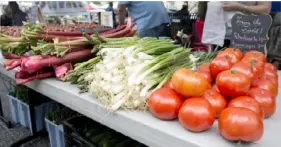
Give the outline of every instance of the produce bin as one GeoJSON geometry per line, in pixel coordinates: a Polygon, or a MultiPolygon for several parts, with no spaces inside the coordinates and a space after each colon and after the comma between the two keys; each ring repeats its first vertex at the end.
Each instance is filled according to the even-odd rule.
{"type": "MultiPolygon", "coordinates": [[[[8,95],[9,101],[10,109],[12,116],[12,120],[16,123],[18,123],[27,128],[33,133],[31,122],[30,107],[29,105],[23,102],[17,98],[10,95],[8,95]]],[[[57,107],[58,106],[56,102],[52,101],[50,101],[45,103],[44,103],[37,106],[34,106],[34,115],[35,119],[36,131],[40,131],[44,129],[45,129],[45,124],[44,119],[47,112],[57,107]]]]}
{"type": "Polygon", "coordinates": [[[46,128],[47,128],[50,144],[51,147],[65,147],[64,131],[63,126],[64,125],[58,125],[53,122],[48,120],[48,119],[45,118],[46,128]]]}
{"type": "Polygon", "coordinates": [[[109,128],[90,119],[84,116],[77,116],[67,120],[62,124],[64,124],[64,128],[65,134],[64,134],[67,147],[103,147],[101,146],[118,147],[120,146],[125,147],[146,147],[146,146],[132,139],[109,128]]]}
{"type": "Polygon", "coordinates": [[[91,124],[93,121],[85,117],[81,116],[76,116],[78,117],[71,118],[67,120],[63,123],[65,141],[66,143],[66,147],[74,147],[72,146],[81,147],[98,147],[91,143],[83,137],[82,137],[80,133],[79,133],[83,127],[91,125],[91,124]]]}

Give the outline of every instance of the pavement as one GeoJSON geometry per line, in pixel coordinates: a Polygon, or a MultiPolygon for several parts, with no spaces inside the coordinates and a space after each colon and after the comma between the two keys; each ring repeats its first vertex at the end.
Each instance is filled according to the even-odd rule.
{"type": "MultiPolygon", "coordinates": [[[[0,120],[0,147],[10,147],[10,145],[18,140],[27,136],[31,134],[29,130],[20,126],[20,125],[13,123],[13,127],[9,129],[10,128],[7,128],[5,124],[0,120]]],[[[0,98],[2,105],[4,115],[7,120],[11,120],[11,114],[9,106],[8,99],[6,95],[12,90],[12,83],[8,78],[1,74],[0,75],[0,98]]],[[[45,137],[40,137],[27,143],[22,145],[21,147],[47,147],[51,146],[49,144],[48,136],[43,136],[45,137]]]]}

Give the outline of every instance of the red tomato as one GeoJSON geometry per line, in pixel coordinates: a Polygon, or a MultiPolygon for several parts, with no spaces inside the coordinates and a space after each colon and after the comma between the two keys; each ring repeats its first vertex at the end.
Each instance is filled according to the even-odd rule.
{"type": "Polygon", "coordinates": [[[248,91],[250,87],[250,78],[243,74],[234,70],[226,70],[228,71],[224,71],[217,76],[216,80],[216,84],[221,94],[225,96],[232,97],[236,97],[245,95],[248,91]]]}
{"type": "Polygon", "coordinates": [[[171,120],[177,118],[178,113],[180,108],[182,104],[182,99],[172,90],[168,88],[160,88],[153,92],[149,97],[148,102],[148,106],[151,113],[158,118],[164,120],[171,120]]]}
{"type": "Polygon", "coordinates": [[[256,100],[251,97],[247,96],[242,96],[238,97],[234,99],[233,99],[228,103],[228,107],[239,107],[248,109],[253,111],[262,118],[264,118],[264,111],[262,105],[256,100]]]}
{"type": "Polygon", "coordinates": [[[180,68],[175,72],[173,73],[172,78],[172,82],[173,88],[176,92],[185,97],[193,97],[202,96],[205,90],[211,88],[211,86],[209,82],[201,75],[198,73],[187,70],[189,69],[184,68],[180,68]]]}
{"type": "Polygon", "coordinates": [[[278,79],[278,75],[277,70],[275,66],[269,63],[265,63],[263,76],[270,77],[272,77],[278,79]]]}
{"type": "Polygon", "coordinates": [[[264,68],[266,70],[271,71],[275,73],[277,73],[277,69],[276,66],[270,63],[265,63],[264,68]]]}
{"type": "Polygon", "coordinates": [[[210,69],[212,77],[214,77],[214,78],[220,73],[223,71],[230,69],[232,65],[230,61],[227,58],[223,57],[217,57],[211,61],[210,65],[210,69]]]}
{"type": "Polygon", "coordinates": [[[221,114],[218,121],[219,130],[221,134],[225,139],[233,141],[238,141],[253,142],[258,141],[262,137],[264,129],[263,122],[262,118],[255,113],[255,112],[245,108],[231,107],[224,109],[221,114]]]}
{"type": "Polygon", "coordinates": [[[213,125],[215,118],[216,115],[215,110],[214,110],[209,102],[201,97],[197,97],[199,98],[191,98],[186,100],[183,104],[179,112],[178,119],[179,117],[179,121],[183,127],[190,131],[195,132],[200,132],[204,131],[208,129],[213,125]]]}
{"type": "Polygon", "coordinates": [[[208,101],[215,110],[216,112],[216,117],[219,117],[220,114],[223,109],[227,106],[227,102],[225,98],[217,91],[213,89],[209,89],[207,90],[206,90],[202,97],[207,100],[208,100],[208,101]]]}
{"type": "Polygon", "coordinates": [[[254,76],[253,70],[250,66],[249,64],[243,62],[239,62],[235,64],[234,64],[231,69],[232,70],[234,70],[244,74],[250,78],[251,80],[253,79],[255,75],[254,76]]]}
{"type": "Polygon", "coordinates": [[[266,63],[256,60],[258,59],[254,59],[248,58],[250,59],[244,58],[243,57],[242,62],[248,63],[253,70],[254,75],[258,77],[261,77],[263,75],[264,69],[264,64],[266,63]]]}
{"type": "Polygon", "coordinates": [[[258,101],[262,106],[265,113],[265,118],[267,118],[271,116],[275,113],[276,107],[276,98],[267,90],[262,89],[258,88],[251,88],[248,93],[248,95],[258,101]]]}
{"type": "Polygon", "coordinates": [[[202,75],[211,85],[213,80],[211,74],[211,73],[206,71],[196,71],[201,75],[202,75]]]}
{"type": "Polygon", "coordinates": [[[263,75],[263,76],[259,78],[256,82],[257,82],[257,84],[254,86],[252,87],[256,87],[257,85],[259,81],[259,80],[264,79],[266,79],[272,82],[277,85],[277,88],[279,86],[278,79],[278,77],[274,77],[269,75],[263,75]]]}
{"type": "Polygon", "coordinates": [[[205,72],[210,72],[210,65],[208,62],[207,64],[203,64],[198,67],[197,71],[200,72],[198,71],[202,72],[204,71],[205,72]]]}
{"type": "Polygon", "coordinates": [[[238,49],[230,48],[228,48],[218,54],[216,57],[224,57],[230,60],[231,63],[234,64],[238,62],[242,59],[243,55],[241,51],[238,49]]]}
{"type": "Polygon", "coordinates": [[[213,89],[219,92],[219,90],[217,86],[218,85],[213,85],[212,89],[213,89]]]}
{"type": "Polygon", "coordinates": [[[257,82],[257,86],[256,87],[270,91],[273,95],[273,96],[277,96],[278,92],[278,86],[271,81],[267,79],[261,79],[257,82]]]}
{"type": "Polygon", "coordinates": [[[167,88],[173,89],[172,81],[170,80],[168,80],[164,85],[164,86],[162,87],[167,88]]]}
{"type": "Polygon", "coordinates": [[[265,55],[261,52],[254,50],[250,51],[249,51],[245,53],[244,58],[247,59],[245,58],[252,59],[256,59],[258,61],[262,61],[260,62],[266,63],[266,59],[265,55]]]}

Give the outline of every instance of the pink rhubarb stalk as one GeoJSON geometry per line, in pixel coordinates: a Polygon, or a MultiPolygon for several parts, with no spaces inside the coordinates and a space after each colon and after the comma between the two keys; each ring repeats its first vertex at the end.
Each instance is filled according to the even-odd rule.
{"type": "Polygon", "coordinates": [[[73,68],[71,63],[66,63],[60,66],[54,67],[55,71],[55,74],[57,78],[63,81],[64,81],[69,71],[71,71],[73,68]]]}
{"type": "Polygon", "coordinates": [[[36,79],[42,79],[50,77],[54,77],[55,75],[56,74],[52,71],[48,71],[50,72],[46,72],[35,74],[34,76],[23,79],[16,79],[16,84],[18,85],[22,84],[27,83],[36,79]]]}
{"type": "Polygon", "coordinates": [[[45,67],[52,67],[64,64],[65,63],[75,63],[84,61],[89,59],[93,57],[93,54],[91,54],[91,50],[85,49],[87,50],[81,50],[73,52],[68,53],[64,56],[60,58],[55,56],[48,56],[43,59],[30,59],[24,62],[21,67],[22,68],[30,73],[33,73],[45,67]]]}

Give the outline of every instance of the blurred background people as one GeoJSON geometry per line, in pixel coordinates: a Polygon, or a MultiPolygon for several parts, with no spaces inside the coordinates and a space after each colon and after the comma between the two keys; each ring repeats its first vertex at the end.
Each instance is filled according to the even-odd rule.
{"type": "Polygon", "coordinates": [[[202,42],[208,44],[212,44],[220,46],[227,47],[230,45],[230,39],[232,31],[231,20],[234,15],[234,14],[242,12],[242,13],[249,14],[269,14],[271,10],[271,2],[269,1],[263,1],[257,2],[253,1],[237,2],[227,2],[211,1],[213,2],[208,2],[207,9],[206,17],[205,18],[202,42]]]}
{"type": "Polygon", "coordinates": [[[156,2],[150,1],[120,1],[118,5],[118,13],[119,21],[120,25],[125,23],[127,9],[128,10],[128,14],[132,17],[133,21],[137,23],[137,29],[140,37],[152,37],[169,36],[168,31],[169,33],[169,29],[168,24],[170,23],[170,19],[168,15],[167,11],[162,1],[154,1],[156,2]]]}
{"type": "Polygon", "coordinates": [[[109,6],[104,10],[112,12],[113,20],[114,28],[116,25],[116,19],[115,12],[113,6],[113,2],[109,2],[109,6]]]}
{"type": "Polygon", "coordinates": [[[10,1],[8,4],[8,5],[11,10],[12,25],[15,26],[19,26],[23,25],[23,21],[26,21],[26,17],[27,17],[26,13],[24,13],[24,12],[20,10],[18,3],[14,1],[10,1]]]}
{"type": "Polygon", "coordinates": [[[3,6],[3,10],[2,8],[3,12],[3,15],[1,15],[1,19],[0,26],[11,26],[12,25],[11,12],[10,8],[7,6],[3,6]]]}

